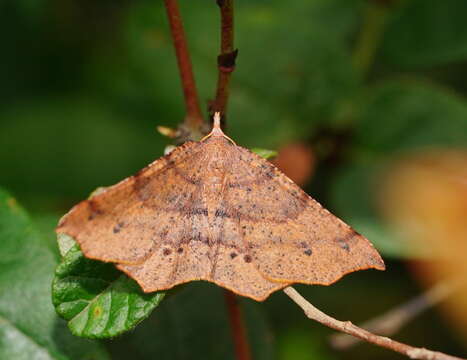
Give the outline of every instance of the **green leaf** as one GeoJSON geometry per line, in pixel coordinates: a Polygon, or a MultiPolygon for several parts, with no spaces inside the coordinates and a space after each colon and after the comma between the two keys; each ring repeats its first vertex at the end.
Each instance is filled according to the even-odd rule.
{"type": "Polygon", "coordinates": [[[70,236],[64,233],[61,233],[57,234],[57,242],[60,254],[63,257],[73,248],[76,246],[76,241],[70,236]]]}
{"type": "Polygon", "coordinates": [[[55,359],[60,360],[92,360],[108,359],[106,352],[101,346],[96,343],[75,338],[66,330],[65,323],[57,317],[50,300],[50,284],[56,262],[56,258],[47,241],[34,226],[32,221],[24,211],[9,194],[0,189],[0,343],[0,359],[5,360],[55,359]]]}
{"type": "Polygon", "coordinates": [[[252,148],[251,151],[262,157],[266,159],[269,159],[277,156],[277,151],[265,149],[259,148],[252,148]]]}
{"type": "Polygon", "coordinates": [[[428,84],[404,81],[392,81],[375,88],[371,88],[362,111],[357,120],[355,138],[358,149],[364,154],[388,155],[395,152],[412,150],[429,147],[451,147],[467,145],[467,103],[461,98],[443,89],[428,84]]]}
{"type": "Polygon", "coordinates": [[[136,282],[117,270],[113,264],[96,261],[85,258],[78,246],[74,245],[66,254],[56,270],[52,288],[53,302],[59,315],[68,321],[69,328],[75,335],[90,338],[110,338],[121,334],[132,329],[143,320],[157,307],[166,294],[162,292],[145,294],[136,282]]]}
{"type": "Polygon", "coordinates": [[[463,0],[449,0],[437,1],[413,0],[406,1],[404,6],[395,14],[387,29],[382,46],[382,53],[386,61],[405,67],[415,67],[419,66],[426,67],[457,61],[464,61],[467,57],[467,23],[464,18],[467,11],[467,2],[463,0]]]}

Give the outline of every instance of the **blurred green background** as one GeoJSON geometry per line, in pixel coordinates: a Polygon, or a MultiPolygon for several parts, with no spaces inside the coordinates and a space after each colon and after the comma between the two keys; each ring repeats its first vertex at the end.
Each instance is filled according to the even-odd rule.
{"type": "MultiPolygon", "coordinates": [[[[303,171],[302,184],[311,195],[370,239],[386,258],[387,272],[368,271],[352,274],[331,287],[296,287],[319,308],[340,319],[358,322],[371,318],[423,292],[426,283],[416,280],[413,269],[430,262],[420,247],[412,246],[389,221],[379,203],[384,175],[401,156],[439,149],[464,149],[467,145],[467,2],[463,0],[292,0],[237,0],[235,34],[239,55],[232,83],[227,133],[241,146],[275,149],[298,144],[298,151],[280,166],[286,172],[303,171]]],[[[55,255],[53,228],[60,215],[99,186],[110,185],[132,174],[162,154],[169,141],[156,132],[156,125],[176,127],[184,116],[183,97],[162,0],[0,0],[0,186],[14,195],[34,220],[55,255]]],[[[209,284],[193,284],[166,301],[132,333],[102,343],[101,353],[108,352],[113,359],[232,359],[232,345],[221,290],[209,284]]],[[[340,359],[397,359],[403,357],[364,343],[346,351],[334,351],[327,342],[331,331],[310,321],[280,292],[262,304],[243,300],[255,359],[327,360],[340,359]]],[[[214,0],[180,0],[200,95],[204,107],[214,94],[217,74],[216,61],[219,45],[219,15],[214,0]]],[[[467,338],[458,331],[459,325],[435,308],[418,317],[395,336],[399,341],[465,356],[467,338]]],[[[71,350],[60,359],[82,359],[82,355],[71,350]]],[[[89,354],[89,359],[104,358],[89,354]]]]}

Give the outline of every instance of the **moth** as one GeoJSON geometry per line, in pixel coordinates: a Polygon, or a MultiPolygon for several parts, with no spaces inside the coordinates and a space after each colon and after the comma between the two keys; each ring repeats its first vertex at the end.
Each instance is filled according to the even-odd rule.
{"type": "Polygon", "coordinates": [[[369,241],[320,205],[269,162],[235,143],[221,131],[220,116],[216,112],[212,132],[198,142],[187,142],[132,176],[77,204],[61,220],[56,231],[70,236],[77,241],[86,257],[102,261],[116,263],[116,267],[138,282],[145,293],[169,289],[179,284],[197,280],[209,281],[243,296],[262,301],[275,291],[294,283],[330,285],[349,272],[371,268],[385,270],[384,262],[369,241]]]}

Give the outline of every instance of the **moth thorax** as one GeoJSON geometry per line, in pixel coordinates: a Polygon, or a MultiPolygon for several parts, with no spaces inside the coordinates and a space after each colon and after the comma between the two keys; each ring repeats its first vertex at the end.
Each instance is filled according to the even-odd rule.
{"type": "Polygon", "coordinates": [[[209,163],[207,171],[208,171],[209,175],[207,179],[207,183],[211,186],[220,186],[223,184],[226,173],[225,170],[225,165],[223,159],[217,158],[213,158],[209,163]]]}

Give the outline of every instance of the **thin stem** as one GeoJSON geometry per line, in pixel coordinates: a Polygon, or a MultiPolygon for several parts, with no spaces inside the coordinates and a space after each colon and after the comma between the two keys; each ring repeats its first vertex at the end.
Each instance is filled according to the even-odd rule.
{"type": "MultiPolygon", "coordinates": [[[[221,41],[220,54],[217,59],[218,71],[218,79],[215,99],[210,105],[209,111],[212,117],[218,111],[221,115],[221,121],[225,122],[225,116],[229,95],[229,87],[231,75],[235,67],[235,63],[238,51],[234,49],[234,15],[233,0],[215,0],[220,9],[221,21],[221,41]]],[[[228,311],[235,348],[235,352],[237,360],[251,360],[251,352],[247,337],[240,306],[236,295],[228,290],[224,290],[224,295],[228,311]]]]}
{"type": "Polygon", "coordinates": [[[236,295],[228,290],[224,290],[224,295],[226,304],[228,311],[231,328],[232,333],[234,342],[236,358],[238,360],[251,360],[251,353],[249,344],[247,339],[246,332],[242,317],[240,305],[238,299],[236,295]]]}
{"type": "Polygon", "coordinates": [[[234,35],[234,30],[233,32],[234,24],[234,19],[233,0],[217,0],[217,3],[220,9],[221,13],[221,55],[233,51],[234,35]]]}
{"type": "Polygon", "coordinates": [[[164,0],[170,25],[173,42],[176,53],[177,61],[182,84],[186,109],[186,114],[184,124],[191,132],[198,133],[204,122],[199,102],[197,90],[192,68],[190,56],[187,45],[187,42],[177,0],[164,0]]]}
{"type": "Polygon", "coordinates": [[[438,352],[433,351],[423,348],[418,348],[395,341],[387,337],[380,336],[360,328],[348,321],[344,322],[335,319],[322,312],[311,304],[304,298],[292,287],[288,287],[283,290],[298,306],[302,308],[307,317],[333,329],[343,332],[379,346],[389,349],[407,356],[412,359],[431,360],[467,360],[438,352]]]}
{"type": "Polygon", "coordinates": [[[221,41],[220,54],[217,59],[218,67],[218,77],[216,95],[215,99],[210,107],[210,112],[212,116],[215,112],[220,112],[222,119],[225,115],[229,96],[229,87],[231,75],[235,68],[235,64],[238,51],[234,49],[234,17],[233,0],[217,0],[217,3],[220,9],[221,21],[221,41]]]}
{"type": "MultiPolygon", "coordinates": [[[[438,304],[452,294],[461,287],[462,282],[458,281],[444,281],[435,285],[426,292],[395,308],[359,326],[371,332],[386,336],[391,336],[398,332],[401,328],[418,315],[429,308],[438,304]]],[[[345,334],[337,333],[331,337],[331,344],[338,349],[345,349],[357,344],[360,340],[345,334]]]]}

